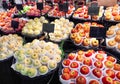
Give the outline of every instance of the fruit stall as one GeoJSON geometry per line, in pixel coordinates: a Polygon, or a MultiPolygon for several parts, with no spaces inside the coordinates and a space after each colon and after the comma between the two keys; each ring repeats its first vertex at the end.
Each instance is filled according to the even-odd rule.
{"type": "Polygon", "coordinates": [[[7,1],[2,1],[0,8],[0,84],[120,84],[120,25],[120,8],[119,3],[111,6],[102,6],[95,2],[89,4],[89,3],[82,1],[78,2],[74,0],[36,0],[38,1],[30,0],[22,0],[22,2],[18,3],[7,1]]]}

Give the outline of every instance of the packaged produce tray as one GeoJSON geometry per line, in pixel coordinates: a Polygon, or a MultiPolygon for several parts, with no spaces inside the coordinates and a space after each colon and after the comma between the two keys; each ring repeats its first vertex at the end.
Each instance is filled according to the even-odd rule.
{"type": "Polygon", "coordinates": [[[99,15],[94,15],[92,16],[88,15],[88,7],[87,6],[83,6],[79,8],[74,12],[73,17],[73,19],[77,20],[86,21],[92,21],[90,20],[95,21],[101,21],[104,11],[103,6],[100,7],[100,10],[99,15]]]}
{"type": "Polygon", "coordinates": [[[120,14],[119,16],[120,9],[119,11],[120,8],[118,4],[115,5],[110,7],[107,7],[104,14],[104,20],[108,22],[111,22],[116,23],[120,22],[120,14]]]}
{"type": "Polygon", "coordinates": [[[116,79],[119,83],[119,79],[117,79],[117,75],[115,75],[115,73],[119,74],[118,70],[119,71],[117,67],[115,66],[118,65],[120,66],[120,60],[113,55],[107,52],[100,49],[96,49],[98,50],[86,50],[84,51],[88,51],[86,52],[85,53],[85,59],[83,57],[83,62],[81,57],[81,59],[78,58],[78,56],[83,56],[79,54],[81,54],[85,52],[83,51],[85,50],[79,50],[71,52],[68,54],[66,54],[66,57],[62,62],[61,66],[60,66],[58,74],[59,74],[59,79],[62,84],[67,83],[65,84],[73,83],[77,84],[78,82],[80,83],[83,81],[79,81],[79,78],[83,78],[84,82],[85,83],[87,84],[92,81],[102,84],[104,79],[108,78],[112,81],[110,82],[117,82],[115,81],[116,79]],[[113,72],[114,72],[114,76],[115,78],[105,76],[110,73],[106,71],[110,71],[109,70],[113,72]],[[99,75],[95,74],[95,70],[96,70],[102,74],[98,76],[100,77],[98,78],[97,76],[99,75]],[[97,66],[97,62],[102,62],[100,63],[104,65],[105,66],[97,66]],[[107,65],[107,61],[108,62],[112,63],[112,65],[108,67],[107,65]],[[90,51],[91,52],[96,53],[94,56],[94,54],[90,56],[90,51]],[[104,56],[101,58],[99,60],[99,55],[100,55],[104,56]],[[90,60],[88,62],[90,63],[85,62],[85,60],[90,60]],[[85,72],[84,74],[84,70],[83,68],[85,68],[85,70],[88,70],[86,71],[85,72]],[[113,69],[112,67],[114,66],[114,70],[111,69],[113,69]],[[112,60],[110,59],[114,59],[114,61],[112,60]],[[100,68],[96,68],[98,67],[102,67],[100,68]],[[103,58],[105,59],[103,60],[102,58],[103,58]],[[104,76],[101,75],[105,74],[104,75],[104,76]],[[89,54],[87,53],[88,52],[89,52],[89,54]],[[102,61],[99,61],[100,60],[102,61]],[[91,80],[88,80],[89,79],[91,80]]]}
{"type": "Polygon", "coordinates": [[[61,12],[58,5],[56,5],[54,6],[53,7],[48,13],[48,17],[53,18],[62,18],[60,17],[70,18],[70,17],[73,13],[75,9],[76,8],[72,5],[69,5],[68,10],[66,13],[62,11],[61,12]]]}

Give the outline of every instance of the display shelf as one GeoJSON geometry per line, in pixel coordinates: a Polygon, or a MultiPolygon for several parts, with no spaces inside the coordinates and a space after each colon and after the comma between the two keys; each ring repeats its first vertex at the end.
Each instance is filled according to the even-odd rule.
{"type": "MultiPolygon", "coordinates": [[[[0,68],[1,66],[0,73],[0,84],[61,84],[59,78],[60,73],[61,75],[61,71],[63,67],[62,68],[62,63],[60,62],[56,69],[52,71],[45,75],[36,77],[34,78],[30,78],[26,76],[21,75],[19,72],[13,70],[11,67],[13,60],[14,60],[13,57],[11,57],[5,60],[1,61],[0,62],[0,68]]],[[[99,47],[94,47],[96,48],[90,47],[88,48],[84,47],[81,45],[78,46],[74,44],[70,38],[70,35],[69,38],[61,41],[60,42],[56,42],[51,40],[47,38],[41,39],[44,40],[46,42],[51,42],[57,44],[58,44],[62,52],[62,62],[63,60],[63,59],[67,58],[67,55],[71,52],[75,52],[79,50],[85,50],[85,51],[90,49],[97,50],[103,50],[108,53],[107,54],[112,56],[116,58],[117,59],[117,63],[120,63],[120,53],[115,50],[114,48],[112,49],[107,48],[106,43],[105,44],[106,40],[104,37],[104,41],[101,45],[101,42],[99,47]]],[[[103,16],[98,20],[97,21],[89,19],[89,20],[82,19],[76,18],[73,17],[73,14],[69,17],[66,17],[67,20],[74,22],[75,25],[79,23],[83,23],[87,21],[88,22],[96,22],[100,24],[104,25],[104,26],[107,30],[110,26],[115,25],[118,23],[120,23],[119,21],[109,21],[105,20],[105,17],[103,16]]],[[[45,36],[46,35],[42,33],[39,35],[34,37],[22,35],[21,32],[9,32],[14,34],[15,33],[22,37],[24,41],[24,45],[25,44],[29,42],[31,42],[35,39],[39,39],[43,36],[45,36]]],[[[48,15],[48,14],[52,9],[52,8],[43,15],[41,15],[46,17],[45,18],[50,22],[52,22],[56,20],[57,19],[59,19],[59,17],[53,17],[48,15]]],[[[14,17],[11,18],[20,18],[22,17],[32,19],[36,18],[37,16],[29,16],[25,14],[20,16],[21,15],[14,14],[14,17]]],[[[10,34],[8,33],[6,33],[0,30],[0,34],[1,36],[8,35],[10,34]]],[[[42,17],[40,16],[38,16],[38,18],[42,17]]],[[[72,12],[74,13],[76,11],[72,12]]]]}

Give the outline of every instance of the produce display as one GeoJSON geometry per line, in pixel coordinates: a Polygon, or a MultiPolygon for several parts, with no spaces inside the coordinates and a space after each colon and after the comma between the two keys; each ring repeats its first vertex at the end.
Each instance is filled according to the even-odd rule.
{"type": "Polygon", "coordinates": [[[46,17],[41,16],[43,17],[31,19],[27,22],[29,23],[26,23],[22,30],[22,34],[26,36],[34,37],[40,35],[42,31],[42,27],[43,23],[48,23],[48,21],[44,18],[46,17]],[[28,33],[28,31],[29,31],[29,32],[28,33]]]}
{"type": "Polygon", "coordinates": [[[95,38],[90,38],[89,34],[90,32],[90,26],[103,28],[105,26],[96,23],[96,22],[91,23],[87,22],[83,23],[85,24],[78,23],[75,27],[75,29],[74,27],[71,31],[70,37],[74,43],[74,44],[79,46],[80,45],[81,45],[87,48],[90,47],[98,47],[99,45],[99,41],[95,38]]]}
{"type": "Polygon", "coordinates": [[[106,37],[108,37],[106,39],[106,43],[107,47],[111,49],[115,49],[116,51],[120,53],[120,23],[117,24],[110,27],[109,28],[106,33],[106,37]]]}
{"type": "Polygon", "coordinates": [[[28,43],[26,44],[21,48],[17,51],[15,52],[14,56],[16,60],[16,63],[12,65],[12,68],[16,71],[22,74],[23,75],[33,78],[34,77],[47,74],[48,73],[52,70],[57,69],[55,68],[59,65],[58,64],[61,60],[61,54],[62,54],[61,50],[60,50],[58,45],[51,42],[40,41],[36,39],[31,43],[28,43]]]}
{"type": "Polygon", "coordinates": [[[19,36],[15,34],[11,35],[13,34],[8,34],[10,35],[7,35],[0,37],[0,60],[4,60],[14,55],[15,51],[16,51],[20,48],[21,48],[23,43],[23,39],[19,36]]]}
{"type": "MultiPolygon", "coordinates": [[[[65,17],[65,12],[59,10],[59,6],[57,5],[55,6],[54,7],[51,11],[48,12],[48,16],[51,17],[55,17],[60,18],[61,17],[65,17]]],[[[72,5],[69,5],[68,10],[67,14],[66,12],[66,17],[70,17],[74,11],[75,9],[76,8],[72,5]]]]}
{"type": "Polygon", "coordinates": [[[118,4],[116,5],[115,6],[106,8],[104,15],[105,16],[105,20],[110,21],[120,21],[120,8],[118,4]]]}
{"type": "MultiPolygon", "coordinates": [[[[88,14],[88,7],[86,6],[84,6],[79,8],[74,12],[73,17],[73,18],[87,20],[91,20],[91,16],[89,15],[88,14]]],[[[92,16],[92,20],[96,20],[95,21],[100,19],[103,15],[104,12],[103,7],[104,6],[100,6],[99,13],[99,15],[94,15],[92,16]]]]}
{"type": "Polygon", "coordinates": [[[12,18],[14,19],[10,18],[5,18],[7,19],[0,23],[2,24],[1,27],[1,31],[3,31],[3,32],[8,34],[11,33],[21,32],[22,29],[25,25],[27,21],[19,18],[12,18]],[[15,21],[19,22],[19,24],[18,28],[13,28],[11,25],[12,20],[13,21],[15,21]]]}
{"type": "MultiPolygon", "coordinates": [[[[0,13],[0,17],[1,15],[0,20],[6,19],[4,18],[6,17],[12,17],[16,10],[15,6],[14,8],[11,8],[11,9],[7,11],[2,11],[1,9],[0,13]]],[[[1,26],[1,25],[0,24],[0,26],[1,26]]]]}
{"type": "Polygon", "coordinates": [[[29,8],[31,9],[27,11],[26,15],[29,16],[41,16],[41,11],[43,16],[44,15],[51,9],[51,6],[46,5],[42,8],[44,9],[40,11],[39,8],[38,10],[36,6],[29,8]]]}
{"type": "Polygon", "coordinates": [[[16,10],[16,8],[13,8],[8,11],[1,11],[0,14],[0,28],[4,28],[2,29],[6,28],[6,31],[9,30],[7,31],[12,30],[14,29],[10,28],[11,29],[7,28],[10,26],[10,21],[11,23],[12,17],[13,15],[16,10]]]}
{"type": "MultiPolygon", "coordinates": [[[[18,11],[16,7],[6,10],[0,9],[0,63],[2,63],[0,72],[2,73],[0,78],[2,81],[1,77],[4,79],[4,74],[2,71],[8,76],[12,78],[12,82],[18,80],[11,77],[15,76],[20,76],[20,83],[25,82],[24,83],[28,82],[32,83],[39,81],[43,81],[43,84],[46,84],[52,80],[58,84],[60,82],[63,84],[120,84],[120,62],[119,58],[120,52],[120,22],[119,24],[120,18],[120,8],[118,4],[111,7],[107,7],[105,10],[103,6],[100,6],[99,14],[93,16],[88,15],[88,6],[82,6],[77,9],[77,5],[81,5],[84,4],[84,1],[62,0],[52,0],[53,4],[48,0],[40,0],[36,1],[29,1],[23,5],[23,10],[18,11]],[[91,32],[95,33],[99,36],[103,35],[104,29],[106,30],[106,38],[100,39],[102,38],[96,38],[90,37],[90,28],[97,28],[91,32]],[[65,14],[64,7],[60,10],[58,2],[62,4],[68,1],[69,7],[68,5],[68,10],[65,14]],[[43,29],[43,23],[54,24],[54,31],[53,33],[51,26],[47,31],[48,25],[44,25],[47,27],[43,29]],[[43,10],[37,9],[37,2],[43,2],[43,10]],[[12,21],[19,22],[18,28],[14,28],[17,24],[16,22],[13,27],[12,21]],[[56,73],[58,66],[60,71],[58,75],[59,79],[56,77],[56,73]],[[12,68],[16,75],[12,74],[10,68],[12,68]],[[105,40],[106,45],[99,43],[105,40]],[[63,51],[66,57],[62,60],[63,51]],[[76,50],[78,49],[84,49],[82,50],[76,50]],[[98,50],[92,50],[96,48],[98,50]],[[69,55],[68,52],[72,52],[69,55]],[[109,54],[113,52],[113,55],[109,54]],[[44,78],[42,80],[38,78],[44,78]],[[91,17],[93,18],[91,22],[91,17]],[[58,65],[61,63],[61,66],[58,65]],[[13,58],[10,60],[8,59],[13,58]],[[75,4],[72,3],[75,2],[75,4]],[[73,50],[73,52],[70,51],[73,50]]],[[[6,80],[7,76],[5,79],[6,80]]]]}
{"type": "Polygon", "coordinates": [[[120,64],[116,63],[118,61],[112,56],[107,54],[105,51],[99,50],[98,51],[90,50],[84,51],[80,50],[74,53],[73,52],[68,54],[67,58],[63,60],[62,65],[63,67],[61,71],[62,73],[59,77],[60,80],[62,84],[72,84],[70,83],[75,84],[114,84],[118,83],[119,84],[120,82],[120,77],[119,79],[120,71],[120,64]]]}
{"type": "Polygon", "coordinates": [[[68,38],[71,31],[73,29],[74,23],[69,21],[70,20],[63,18],[59,18],[61,19],[57,19],[53,22],[51,22],[51,24],[55,24],[55,26],[54,33],[50,33],[49,32],[50,40],[57,42],[61,42],[59,41],[64,40],[68,38]]]}

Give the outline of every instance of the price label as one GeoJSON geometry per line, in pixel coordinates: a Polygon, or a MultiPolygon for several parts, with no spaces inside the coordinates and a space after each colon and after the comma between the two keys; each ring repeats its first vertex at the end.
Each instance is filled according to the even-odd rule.
{"type": "Polygon", "coordinates": [[[106,36],[106,28],[99,28],[98,37],[103,38],[107,37],[106,36]]]}
{"type": "Polygon", "coordinates": [[[91,15],[98,15],[99,13],[99,9],[101,8],[98,7],[98,3],[91,3],[91,5],[88,9],[88,14],[91,15]]]}
{"type": "Polygon", "coordinates": [[[46,3],[48,3],[48,5],[53,6],[53,2],[50,0],[46,0],[46,3]]]}
{"type": "Polygon", "coordinates": [[[17,21],[12,20],[11,23],[11,27],[15,28],[14,29],[18,28],[19,24],[19,22],[17,21]]]}
{"type": "Polygon", "coordinates": [[[10,5],[14,5],[15,3],[15,1],[14,0],[10,0],[8,1],[12,4],[10,5]]]}
{"type": "Polygon", "coordinates": [[[98,5],[98,3],[91,3],[91,7],[97,7],[98,5]]]}
{"type": "Polygon", "coordinates": [[[64,12],[68,12],[68,3],[64,3],[63,6],[63,10],[64,12]]]}
{"type": "Polygon", "coordinates": [[[43,8],[43,3],[37,3],[37,9],[42,10],[43,8]]]}
{"type": "Polygon", "coordinates": [[[68,8],[69,4],[67,3],[62,3],[64,4],[60,3],[59,4],[59,10],[61,11],[68,12],[68,8]]]}
{"type": "Polygon", "coordinates": [[[63,11],[63,4],[59,3],[59,10],[62,11],[63,11]]]}
{"type": "Polygon", "coordinates": [[[54,24],[44,23],[43,26],[43,30],[41,31],[49,33],[54,32],[54,24]]]}
{"type": "Polygon", "coordinates": [[[90,27],[90,37],[94,37],[100,39],[107,37],[106,36],[106,28],[93,27],[90,27]]]}
{"type": "Polygon", "coordinates": [[[5,0],[4,2],[3,0],[2,5],[5,10],[7,10],[8,9],[8,5],[5,0]]]}
{"type": "Polygon", "coordinates": [[[16,4],[16,6],[19,11],[22,10],[23,10],[23,8],[22,4],[16,4]]]}

